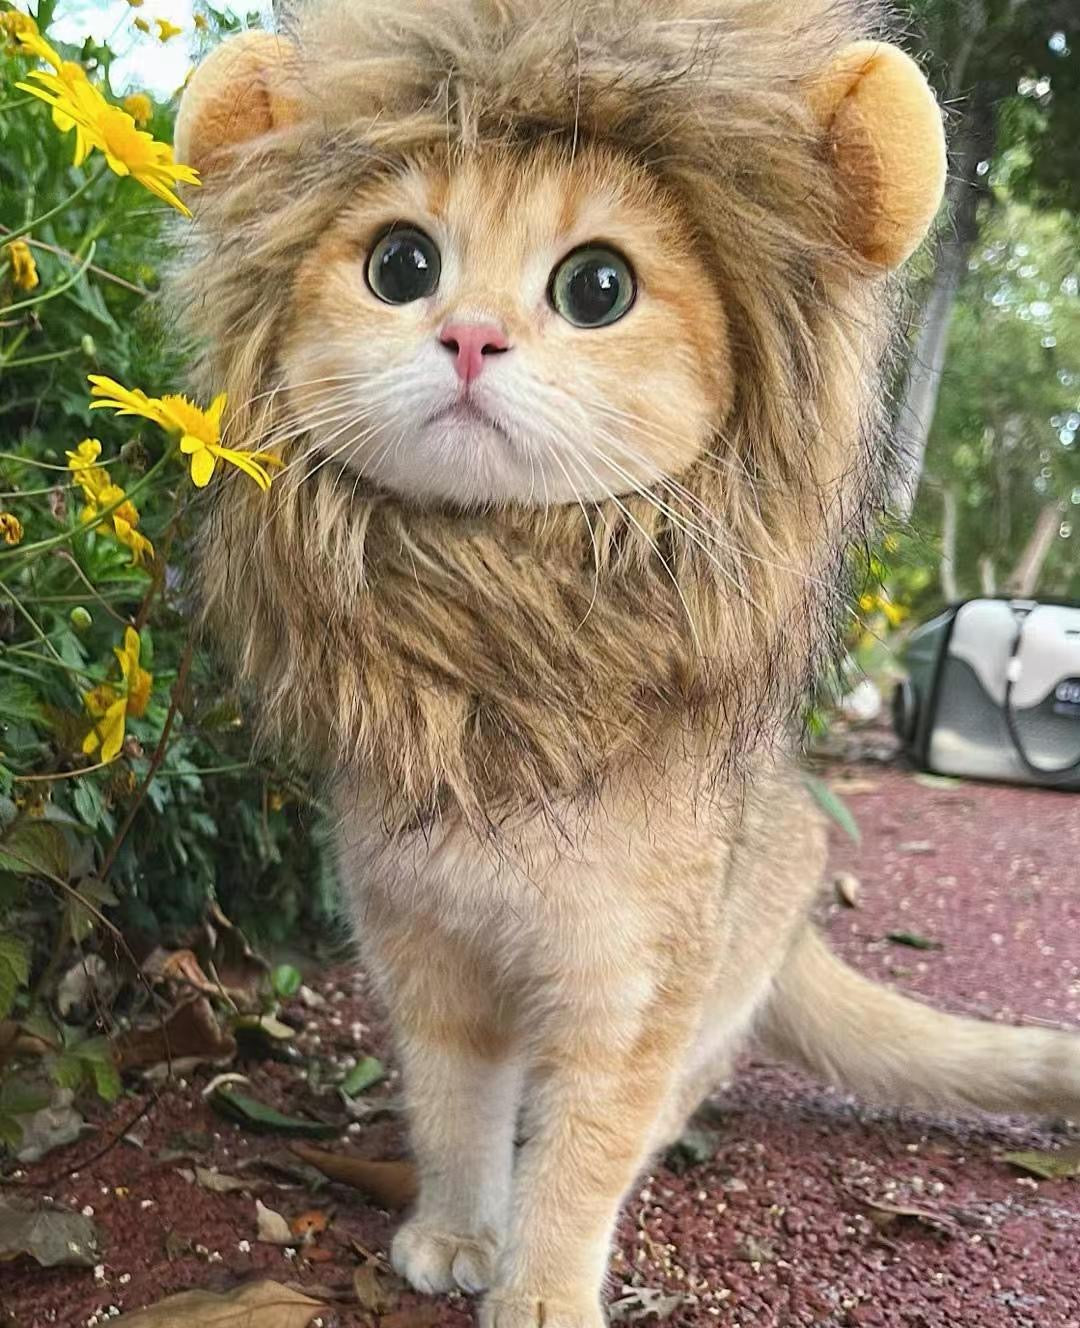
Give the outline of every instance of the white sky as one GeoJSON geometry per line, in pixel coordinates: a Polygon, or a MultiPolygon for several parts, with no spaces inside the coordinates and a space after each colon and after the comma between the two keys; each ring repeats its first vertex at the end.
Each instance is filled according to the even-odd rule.
{"type": "MultiPolygon", "coordinates": [[[[78,43],[88,35],[109,43],[117,57],[113,66],[112,81],[116,91],[146,90],[159,99],[165,99],[181,85],[192,63],[200,34],[193,27],[194,0],[144,0],[140,8],[134,9],[124,0],[61,0],[50,32],[60,41],[78,43]],[[159,16],[183,28],[183,32],[162,45],[153,20],[159,16]],[[151,35],[143,34],[133,27],[133,19],[138,16],[150,23],[151,35]]],[[[235,6],[239,12],[270,7],[254,1],[235,6]]]]}

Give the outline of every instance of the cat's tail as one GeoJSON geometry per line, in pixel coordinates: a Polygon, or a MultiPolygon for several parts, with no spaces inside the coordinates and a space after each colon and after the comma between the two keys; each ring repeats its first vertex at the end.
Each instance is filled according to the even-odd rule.
{"type": "Polygon", "coordinates": [[[832,954],[814,928],[808,925],[793,945],[762,1014],[758,1035],[768,1052],[797,1063],[815,1075],[871,1100],[901,1106],[959,1111],[974,1109],[1080,1117],[1080,1035],[1034,1027],[1013,1027],[947,1015],[865,979],[832,954]]]}

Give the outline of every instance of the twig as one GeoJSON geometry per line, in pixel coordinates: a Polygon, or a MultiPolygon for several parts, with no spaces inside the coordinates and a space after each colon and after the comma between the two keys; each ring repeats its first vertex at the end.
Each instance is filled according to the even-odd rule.
{"type": "MultiPolygon", "coordinates": [[[[153,292],[127,280],[95,264],[91,264],[87,270],[145,298],[150,298],[153,292]]],[[[77,261],[77,256],[69,250],[37,239],[28,238],[24,241],[31,247],[39,248],[56,255],[77,261]]],[[[6,235],[10,228],[0,224],[0,235],[6,235]]]]}

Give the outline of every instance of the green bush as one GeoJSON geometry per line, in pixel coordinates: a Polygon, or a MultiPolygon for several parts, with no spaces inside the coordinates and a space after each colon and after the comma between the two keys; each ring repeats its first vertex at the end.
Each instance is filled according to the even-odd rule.
{"type": "MultiPolygon", "coordinates": [[[[328,824],[301,779],[252,761],[243,707],[193,640],[186,561],[198,535],[198,486],[212,460],[223,470],[230,458],[181,438],[181,424],[213,442],[212,416],[165,398],[181,379],[183,355],[155,302],[161,268],[186,222],[160,195],[170,187],[171,105],[127,103],[145,122],[142,138],[109,81],[111,50],[91,43],[57,52],[70,63],[53,72],[25,18],[0,9],[0,580],[0,1079],[4,1063],[3,1025],[41,1028],[53,1018],[51,985],[76,947],[105,947],[113,925],[126,935],[154,939],[192,927],[212,900],[260,937],[282,941],[306,925],[324,931],[335,913],[335,887],[328,824]],[[73,166],[76,135],[27,89],[34,86],[89,107],[91,147],[98,123],[136,163],[132,177],[116,174],[99,147],[73,166]],[[147,418],[91,409],[90,374],[148,393],[147,418]]],[[[53,5],[41,0],[36,25],[46,37],[53,5]]],[[[232,20],[207,10],[208,39],[232,20]]],[[[99,1068],[98,1087],[113,1083],[99,1068]]]]}

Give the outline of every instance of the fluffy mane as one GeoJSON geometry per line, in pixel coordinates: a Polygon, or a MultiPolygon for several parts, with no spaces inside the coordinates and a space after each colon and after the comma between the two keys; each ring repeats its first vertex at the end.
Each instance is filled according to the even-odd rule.
{"type": "Polygon", "coordinates": [[[393,823],[456,812],[485,833],[503,812],[597,794],[611,773],[638,763],[648,781],[673,751],[691,748],[711,776],[777,740],[836,633],[846,552],[881,506],[889,454],[882,427],[882,374],[893,310],[890,291],[842,241],[844,204],[804,97],[804,85],[852,39],[883,34],[884,13],[873,0],[675,0],[311,0],[285,21],[296,43],[286,85],[302,111],[297,125],[246,146],[197,199],[198,242],[178,282],[189,325],[201,339],[200,386],[230,393],[229,445],[256,448],[271,438],[287,462],[303,439],[286,436],[275,360],[290,307],[286,292],[306,247],[358,188],[410,159],[449,161],[472,150],[525,154],[541,142],[571,151],[584,139],[600,142],[644,166],[684,213],[724,300],[732,331],[736,399],[707,456],[677,480],[694,500],[672,517],[670,494],[543,511],[501,510],[476,515],[412,507],[315,461],[287,469],[266,498],[244,481],[222,484],[213,497],[200,575],[208,616],[244,678],[259,689],[262,730],[269,739],[307,740],[319,760],[357,769],[380,792],[393,823]]]}

